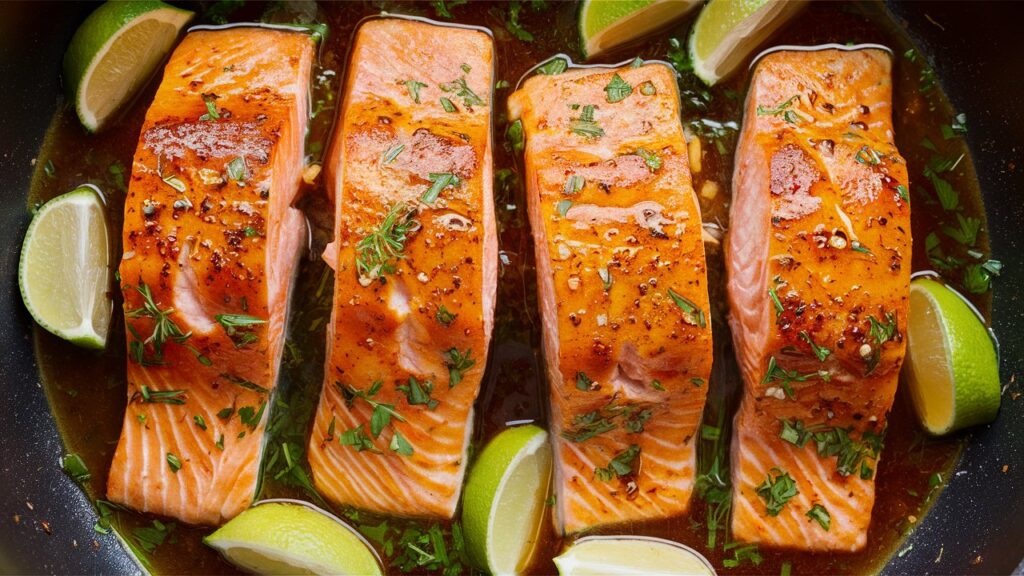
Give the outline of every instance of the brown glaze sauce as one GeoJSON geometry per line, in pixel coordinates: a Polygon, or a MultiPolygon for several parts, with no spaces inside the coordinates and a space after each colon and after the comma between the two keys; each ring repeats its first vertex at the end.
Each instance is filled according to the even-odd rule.
{"type": "MultiPolygon", "coordinates": [[[[874,42],[893,48],[896,142],[910,168],[915,270],[931,268],[924,241],[929,232],[939,228],[945,214],[922,171],[935,152],[920,144],[926,136],[946,157],[964,155],[955,169],[943,175],[958,191],[963,214],[980,218],[983,226],[975,249],[988,254],[984,212],[971,159],[962,138],[945,139],[940,129],[955,115],[939,86],[922,91],[923,57],[913,61],[904,54],[912,46],[904,30],[877,4],[821,3],[813,3],[764,45],[874,42]]],[[[705,554],[721,574],[779,573],[785,562],[795,573],[862,573],[874,570],[897,552],[904,537],[921,522],[958,459],[964,438],[928,439],[918,429],[902,392],[893,410],[877,478],[877,497],[866,551],[860,553],[819,555],[761,549],[762,564],[723,568],[722,533],[714,550],[707,547],[706,505],[695,496],[690,517],[618,527],[600,532],[655,535],[682,542],[705,554]]],[[[487,374],[477,403],[474,446],[479,446],[512,421],[532,420],[545,425],[547,391],[543,376],[532,242],[527,225],[522,178],[502,178],[500,169],[522,170],[501,140],[507,123],[503,105],[512,88],[501,88],[494,95],[496,197],[502,260],[494,335],[487,374]]],[[[302,263],[293,300],[289,336],[276,405],[271,414],[264,475],[258,498],[289,497],[317,500],[296,486],[297,471],[282,474],[282,443],[302,448],[321,385],[325,327],[330,315],[332,277],[319,255],[330,234],[332,213],[321,184],[306,191],[300,203],[314,228],[311,251],[302,263]]],[[[120,431],[125,401],[125,346],[118,291],[109,348],[103,354],[78,349],[37,328],[33,336],[41,378],[68,452],[80,454],[93,475],[84,488],[94,498],[103,498],[107,473],[120,431]]],[[[56,114],[37,160],[29,207],[90,181],[106,196],[112,237],[119,239],[125,190],[140,126],[158,82],[155,78],[120,120],[100,135],[87,135],[66,103],[56,114]]],[[[702,171],[693,178],[698,192],[705,222],[727,229],[732,162],[747,74],[742,72],[710,90],[686,73],[681,80],[684,122],[703,139],[702,171]],[[719,139],[707,137],[714,126],[732,122],[719,139]]],[[[455,22],[493,29],[497,48],[497,78],[513,85],[533,65],[560,51],[579,59],[575,4],[550,2],[540,10],[524,2],[519,22],[536,37],[531,43],[518,40],[505,29],[509,3],[476,2],[450,8],[455,22]]],[[[312,162],[321,158],[336,111],[339,78],[343,78],[348,43],[359,20],[382,11],[441,19],[430,3],[371,2],[323,3],[316,18],[331,27],[314,81],[313,120],[307,147],[312,162]]],[[[740,383],[726,322],[722,249],[712,244],[708,248],[716,353],[705,423],[728,428],[740,383]]],[[[139,558],[156,573],[226,573],[234,569],[200,541],[212,529],[178,524],[166,543],[139,558]]],[[[636,57],[665,60],[671,37],[685,41],[692,17],[660,34],[600,59],[614,63],[636,57]]],[[[530,571],[536,573],[555,573],[551,560],[564,545],[547,520],[530,571]]],[[[111,519],[125,541],[135,548],[132,529],[149,525],[153,518],[121,510],[111,519]]],[[[229,15],[232,22],[260,19],[268,6],[246,6],[229,15]]],[[[344,510],[334,510],[360,527],[378,526],[384,519],[344,510]]],[[[96,535],[97,546],[119,546],[113,535],[96,535]]],[[[270,17],[277,23],[300,17],[279,10],[270,17]]],[[[990,308],[987,296],[972,298],[983,312],[990,308]]],[[[702,440],[700,458],[708,458],[712,443],[702,440]]],[[[413,522],[388,520],[391,526],[408,527],[413,522]]],[[[959,286],[959,269],[947,276],[959,286]]]]}

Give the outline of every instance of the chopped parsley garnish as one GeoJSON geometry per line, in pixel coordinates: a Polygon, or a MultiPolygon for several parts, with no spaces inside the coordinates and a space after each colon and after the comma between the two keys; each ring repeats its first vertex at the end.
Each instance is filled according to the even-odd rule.
{"type": "Polygon", "coordinates": [[[573,195],[582,190],[585,185],[585,180],[581,175],[573,174],[568,177],[563,188],[563,194],[569,195],[573,195]]]}
{"type": "Polygon", "coordinates": [[[208,430],[207,429],[207,425],[204,417],[200,415],[193,415],[193,421],[197,427],[204,431],[208,430]]]}
{"type": "MultiPolygon", "coordinates": [[[[169,340],[183,346],[191,336],[191,332],[183,333],[180,328],[170,317],[174,312],[173,308],[161,310],[153,299],[151,291],[148,285],[142,283],[135,288],[143,296],[143,304],[141,308],[125,311],[125,316],[132,319],[144,317],[152,319],[154,323],[151,335],[142,341],[133,327],[129,327],[134,339],[130,346],[130,357],[138,363],[144,366],[163,364],[163,346],[169,340]],[[147,358],[145,352],[145,346],[151,346],[153,350],[153,357],[147,358]]],[[[193,352],[198,356],[198,352],[193,352]]]]}
{"type": "Polygon", "coordinates": [[[812,520],[816,521],[824,530],[829,531],[831,519],[830,513],[824,507],[819,504],[814,504],[811,509],[807,511],[805,515],[812,520]]]}
{"type": "Polygon", "coordinates": [[[974,246],[977,240],[977,236],[981,228],[981,223],[980,219],[971,216],[966,217],[959,213],[955,213],[959,224],[958,228],[946,225],[942,227],[943,232],[949,237],[966,246],[974,246]]]}
{"type": "Polygon", "coordinates": [[[870,353],[864,358],[867,365],[866,374],[869,374],[876,368],[881,356],[881,349],[883,344],[891,340],[898,334],[896,316],[891,312],[886,312],[884,323],[878,320],[873,316],[869,315],[868,319],[870,324],[869,335],[875,344],[871,349],[870,353]]]}
{"type": "Polygon", "coordinates": [[[466,371],[472,368],[476,363],[475,359],[471,358],[471,349],[466,349],[465,352],[461,352],[456,348],[451,348],[445,352],[446,364],[449,370],[450,379],[449,384],[450,389],[460,383],[466,371]]]}
{"type": "Polygon", "coordinates": [[[519,154],[523,151],[525,142],[522,121],[518,119],[510,124],[509,125],[506,132],[506,140],[512,152],[519,154]]]}
{"type": "Polygon", "coordinates": [[[216,106],[217,95],[212,93],[202,93],[201,95],[208,113],[199,116],[199,121],[208,121],[217,120],[221,118],[216,106]]]}
{"type": "Polygon", "coordinates": [[[901,200],[906,203],[910,202],[909,192],[908,188],[904,185],[900,184],[896,188],[898,194],[901,200]]]}
{"type": "Polygon", "coordinates": [[[381,165],[387,165],[394,161],[402,152],[405,148],[405,144],[396,144],[388,149],[381,155],[380,162],[381,165]]]}
{"type": "Polygon", "coordinates": [[[651,386],[654,390],[661,391],[665,391],[664,387],[660,381],[656,379],[655,379],[651,381],[651,386]]]}
{"type": "Polygon", "coordinates": [[[241,422],[252,430],[255,430],[261,421],[264,413],[265,412],[266,402],[262,402],[258,410],[250,406],[242,407],[238,409],[238,415],[241,422]]]}
{"type": "Polygon", "coordinates": [[[409,95],[415,103],[420,103],[420,89],[428,86],[427,84],[414,80],[407,80],[403,81],[399,81],[399,84],[403,84],[407,89],[409,95]]]}
{"type": "Polygon", "coordinates": [[[229,420],[234,413],[234,407],[228,407],[222,409],[218,411],[217,415],[219,419],[225,420],[229,420]]]}
{"type": "Polygon", "coordinates": [[[187,186],[177,175],[171,174],[172,175],[164,176],[161,178],[163,182],[177,191],[183,193],[187,190],[187,186]]]}
{"type": "Polygon", "coordinates": [[[977,294],[981,294],[987,292],[991,286],[991,278],[994,276],[999,276],[1002,269],[1002,262],[990,259],[985,262],[980,264],[972,264],[966,267],[964,271],[963,282],[964,288],[969,292],[977,294]]]}
{"type": "Polygon", "coordinates": [[[232,340],[236,348],[240,348],[245,346],[258,340],[258,336],[252,331],[253,327],[261,324],[265,324],[266,320],[247,315],[239,314],[219,314],[214,317],[217,322],[222,326],[227,334],[232,340]]]}
{"type": "Polygon", "coordinates": [[[174,531],[176,527],[176,523],[164,523],[159,520],[153,519],[151,527],[142,527],[133,529],[132,534],[137,544],[146,552],[150,553],[154,552],[157,547],[163,544],[174,531]]]}
{"type": "Polygon", "coordinates": [[[523,3],[517,0],[514,0],[508,3],[508,15],[505,24],[506,30],[519,40],[526,42],[532,42],[534,39],[533,35],[522,26],[519,21],[519,15],[521,11],[523,3]]]}
{"type": "Polygon", "coordinates": [[[75,453],[69,453],[62,458],[61,463],[63,471],[77,483],[82,484],[86,482],[91,478],[91,474],[81,457],[75,453]]]}
{"type": "Polygon", "coordinates": [[[591,391],[595,389],[595,384],[593,380],[582,371],[577,371],[576,376],[576,380],[575,384],[577,389],[583,391],[591,391]]]}
{"type": "Polygon", "coordinates": [[[435,319],[441,324],[445,326],[450,326],[454,322],[458,315],[450,312],[442,303],[435,314],[435,319]]]}
{"type": "Polygon", "coordinates": [[[432,205],[436,202],[442,190],[450,186],[455,187],[460,184],[460,179],[455,175],[451,173],[429,173],[428,178],[432,184],[423,194],[420,199],[424,204],[432,205]]]}
{"type": "Polygon", "coordinates": [[[662,162],[658,155],[643,148],[638,148],[635,153],[644,160],[650,172],[654,172],[661,168],[662,162]]]}
{"type": "Polygon", "coordinates": [[[765,502],[768,516],[777,516],[786,504],[799,493],[796,483],[789,474],[777,468],[773,468],[763,483],[756,488],[756,493],[765,502]]]}
{"type": "Polygon", "coordinates": [[[607,102],[612,103],[616,103],[621,101],[628,97],[632,92],[632,86],[623,79],[616,73],[605,88],[607,102]]]}
{"type": "Polygon", "coordinates": [[[692,377],[691,376],[690,381],[695,387],[699,388],[704,385],[705,382],[703,378],[699,377],[692,377]]]}
{"type": "Polygon", "coordinates": [[[412,212],[404,203],[400,202],[392,206],[380,224],[356,244],[356,260],[358,272],[362,277],[373,280],[394,272],[396,263],[404,257],[404,247],[409,235],[420,225],[412,216],[412,212]]]}
{"type": "Polygon", "coordinates": [[[568,67],[568,62],[564,59],[559,57],[551,60],[537,68],[536,72],[543,75],[557,75],[566,71],[568,67]]]}
{"type": "Polygon", "coordinates": [[[604,482],[608,482],[617,477],[624,477],[633,474],[634,465],[640,454],[641,450],[638,445],[633,444],[612,458],[606,467],[594,469],[595,478],[604,482]]]}
{"type": "Polygon", "coordinates": [[[226,166],[226,171],[229,178],[238,182],[244,182],[247,178],[248,174],[247,165],[244,156],[240,156],[231,160],[226,166]]]}
{"type": "Polygon", "coordinates": [[[468,86],[464,77],[448,83],[440,84],[441,91],[454,93],[454,96],[462,99],[464,106],[468,108],[479,105],[484,105],[484,101],[468,86]]]}
{"type": "Polygon", "coordinates": [[[564,218],[573,204],[573,201],[565,199],[567,200],[562,200],[557,203],[556,209],[560,216],[564,218]]]}
{"type": "Polygon", "coordinates": [[[339,443],[346,446],[352,446],[358,453],[367,450],[377,453],[380,453],[369,436],[366,435],[362,423],[357,427],[346,430],[339,435],[339,443]]]}
{"type": "Polygon", "coordinates": [[[872,165],[876,165],[880,164],[882,159],[884,156],[874,149],[867,145],[863,145],[857,152],[854,159],[861,164],[872,165]]]}
{"type": "Polygon", "coordinates": [[[674,303],[683,312],[683,318],[686,323],[704,328],[706,327],[706,319],[704,311],[698,307],[695,303],[674,291],[673,289],[669,288],[667,293],[674,303]]]}
{"type": "Polygon", "coordinates": [[[810,336],[807,331],[801,331],[799,334],[801,338],[805,340],[810,346],[815,356],[823,363],[831,353],[831,350],[825,347],[820,346],[815,343],[810,336]]]}
{"type": "Polygon", "coordinates": [[[389,444],[389,449],[397,453],[402,456],[412,456],[414,452],[412,445],[404,438],[398,430],[394,430],[392,438],[389,444]]]}
{"type": "Polygon", "coordinates": [[[185,392],[182,390],[172,390],[160,391],[152,390],[146,385],[140,386],[140,395],[144,403],[159,403],[177,405],[181,405],[185,403],[185,392]]]}
{"type": "MultiPolygon", "coordinates": [[[[434,384],[429,381],[425,381],[421,382],[413,376],[409,376],[407,385],[396,386],[398,390],[404,392],[406,396],[408,404],[413,405],[425,405],[431,410],[436,408],[439,402],[431,397],[434,384]]],[[[375,438],[379,433],[375,433],[375,438]]],[[[387,420],[390,421],[390,415],[387,420]]]]}
{"type": "Polygon", "coordinates": [[[181,461],[178,456],[172,453],[168,452],[166,455],[166,460],[172,472],[176,473],[181,469],[182,465],[181,461]]]}
{"type": "Polygon", "coordinates": [[[589,139],[604,136],[605,132],[595,120],[594,115],[595,107],[592,105],[584,105],[579,118],[572,119],[570,125],[570,130],[574,133],[589,139]]]}
{"type": "Polygon", "coordinates": [[[613,397],[607,404],[599,409],[574,416],[572,428],[561,432],[562,437],[569,441],[579,443],[614,429],[618,426],[617,420],[621,420],[624,428],[630,433],[634,434],[643,432],[645,425],[652,415],[652,411],[648,409],[642,409],[634,404],[617,404],[613,397]]]}
{"type": "Polygon", "coordinates": [[[447,97],[441,97],[440,102],[444,110],[449,113],[453,113],[457,112],[457,109],[453,102],[447,97]]]}

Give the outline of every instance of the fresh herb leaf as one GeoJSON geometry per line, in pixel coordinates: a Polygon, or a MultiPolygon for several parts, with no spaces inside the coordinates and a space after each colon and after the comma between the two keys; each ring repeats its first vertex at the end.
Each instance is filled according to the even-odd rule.
{"type": "Polygon", "coordinates": [[[431,3],[435,10],[436,15],[441,18],[452,19],[453,16],[449,9],[468,3],[468,0],[433,0],[431,3]]]}
{"type": "Polygon", "coordinates": [[[236,348],[240,348],[245,345],[256,341],[258,337],[251,330],[256,326],[267,323],[267,321],[256,317],[242,314],[219,314],[214,317],[217,322],[223,327],[227,335],[231,338],[234,343],[236,348]]]}
{"type": "Polygon", "coordinates": [[[975,246],[977,239],[977,235],[981,228],[981,223],[980,219],[971,216],[966,217],[959,213],[955,213],[960,227],[954,228],[950,226],[943,226],[942,229],[947,236],[966,246],[975,246]]]}
{"type": "Polygon", "coordinates": [[[453,113],[457,112],[457,109],[453,102],[447,97],[441,97],[440,102],[444,110],[449,113],[453,113]]]}
{"type": "Polygon", "coordinates": [[[820,362],[824,362],[831,353],[831,350],[825,347],[820,346],[815,343],[810,336],[807,331],[801,331],[799,334],[801,338],[805,340],[810,346],[814,355],[818,358],[820,362]]]}
{"type": "Polygon", "coordinates": [[[399,81],[399,84],[403,84],[407,89],[410,99],[411,97],[416,104],[420,103],[420,89],[428,86],[427,84],[414,80],[399,81]]]}
{"type": "Polygon", "coordinates": [[[784,391],[787,397],[794,400],[795,396],[791,384],[793,382],[803,382],[811,378],[817,377],[827,381],[829,377],[827,372],[821,371],[804,374],[800,374],[795,371],[788,371],[778,366],[775,357],[771,356],[769,360],[767,371],[761,382],[762,386],[772,382],[778,382],[784,391]]]}
{"type": "Polygon", "coordinates": [[[901,184],[896,186],[897,192],[901,200],[906,203],[910,203],[909,191],[907,187],[901,184]]]}
{"type": "Polygon", "coordinates": [[[402,152],[405,148],[405,144],[396,144],[388,149],[381,155],[380,164],[383,165],[387,165],[394,161],[402,152]]]}
{"type": "Polygon", "coordinates": [[[521,25],[519,21],[519,16],[522,9],[522,3],[518,0],[513,0],[508,5],[508,14],[505,23],[506,30],[519,40],[526,42],[533,42],[534,36],[521,25]]]}
{"type": "MultiPolygon", "coordinates": [[[[170,317],[174,312],[173,308],[161,310],[153,299],[151,291],[148,285],[142,283],[135,288],[143,296],[143,303],[142,307],[124,312],[126,317],[132,319],[144,317],[154,319],[152,334],[140,343],[137,354],[133,353],[137,362],[145,366],[163,364],[163,346],[169,340],[182,346],[191,336],[191,332],[184,333],[170,317]],[[145,358],[145,346],[151,346],[153,350],[152,358],[145,358]]],[[[138,341],[138,334],[131,328],[133,335],[138,341]]]]}
{"type": "Polygon", "coordinates": [[[669,38],[669,49],[666,56],[669,61],[679,74],[684,74],[693,71],[693,65],[689,55],[689,52],[682,42],[676,38],[669,38]]]}
{"type": "Polygon", "coordinates": [[[518,154],[523,151],[525,143],[522,121],[518,119],[508,126],[506,133],[506,141],[512,152],[518,154]]]}
{"type": "Polygon", "coordinates": [[[141,399],[145,403],[159,403],[175,405],[181,405],[185,403],[185,392],[182,390],[174,390],[158,391],[149,389],[147,385],[141,385],[140,390],[141,399]]]}
{"type": "Polygon", "coordinates": [[[759,105],[756,109],[756,116],[777,116],[782,114],[791,107],[794,101],[800,99],[800,95],[799,94],[791,96],[791,97],[775,107],[771,107],[771,108],[759,105]]]}
{"type": "Polygon", "coordinates": [[[651,386],[654,390],[661,391],[665,391],[664,387],[659,380],[655,379],[651,381],[651,386]]]}
{"type": "Polygon", "coordinates": [[[573,204],[572,200],[562,200],[557,203],[556,208],[559,215],[564,218],[573,204]]]}
{"type": "Polygon", "coordinates": [[[61,463],[63,471],[77,483],[84,484],[91,478],[91,474],[81,457],[75,453],[69,453],[62,458],[61,463]]]}
{"type": "Polygon", "coordinates": [[[595,107],[592,105],[584,105],[580,117],[572,119],[570,125],[570,130],[574,133],[589,139],[602,137],[606,133],[595,120],[594,115],[595,107]]]}
{"type": "Polygon", "coordinates": [[[637,155],[643,158],[650,172],[654,172],[661,168],[662,162],[658,155],[643,148],[638,148],[635,153],[637,155]]]}
{"type": "Polygon", "coordinates": [[[1002,268],[1002,262],[990,259],[981,264],[971,264],[964,269],[963,282],[964,287],[969,293],[980,294],[987,292],[991,286],[991,277],[1000,275],[1002,268]]]}
{"type": "Polygon", "coordinates": [[[855,160],[861,164],[872,165],[880,165],[883,155],[876,150],[867,145],[862,145],[855,155],[855,160]]]}
{"type": "Polygon", "coordinates": [[[756,492],[766,504],[766,509],[769,516],[777,516],[787,503],[799,493],[796,483],[789,474],[777,468],[773,468],[763,483],[756,488],[756,492]]]}
{"type": "Polygon", "coordinates": [[[200,415],[194,415],[193,420],[196,426],[200,428],[201,430],[206,431],[207,429],[207,425],[204,417],[200,415]]]}
{"type": "Polygon", "coordinates": [[[591,378],[581,371],[577,371],[576,376],[576,389],[583,391],[591,391],[595,389],[594,382],[591,378]]]}
{"type": "Polygon", "coordinates": [[[153,519],[151,527],[146,527],[136,528],[132,530],[132,534],[138,545],[146,552],[150,553],[154,552],[157,547],[163,544],[174,531],[176,527],[176,523],[164,523],[159,520],[153,519]]]}
{"type": "Polygon", "coordinates": [[[352,446],[358,453],[367,450],[376,453],[380,453],[369,436],[368,437],[363,429],[363,424],[357,427],[346,430],[339,435],[339,443],[346,446],[352,446]]]}
{"type": "Polygon", "coordinates": [[[585,180],[581,175],[573,174],[568,177],[563,188],[563,194],[568,195],[573,195],[582,190],[585,185],[585,180]]]}
{"type": "Polygon", "coordinates": [[[420,199],[424,204],[432,205],[436,202],[442,190],[450,186],[454,187],[460,185],[460,179],[455,175],[451,173],[429,173],[428,178],[432,184],[424,193],[420,199]]]}
{"type": "Polygon", "coordinates": [[[458,315],[448,311],[446,307],[442,303],[439,307],[435,315],[435,319],[441,324],[447,327],[451,325],[457,317],[458,315]]]}
{"type": "Polygon", "coordinates": [[[674,291],[669,287],[668,294],[677,307],[682,311],[684,321],[688,324],[698,326],[701,328],[706,328],[706,319],[704,311],[698,307],[695,303],[674,291]]]}
{"type": "Polygon", "coordinates": [[[595,478],[602,481],[607,482],[617,477],[624,477],[633,474],[634,465],[640,454],[641,450],[638,445],[633,444],[612,458],[606,467],[602,468],[595,468],[595,478]]]}
{"type": "Polygon", "coordinates": [[[812,520],[816,521],[824,530],[829,531],[830,529],[831,517],[827,509],[819,504],[814,504],[811,509],[807,511],[805,515],[812,520]]]}
{"type": "Polygon", "coordinates": [[[606,93],[606,100],[610,103],[617,103],[627,98],[632,92],[632,86],[623,79],[616,72],[612,78],[608,85],[603,89],[606,93]]]}
{"type": "Polygon", "coordinates": [[[208,113],[199,116],[199,121],[208,121],[217,120],[221,118],[216,106],[216,101],[219,97],[215,94],[211,93],[203,93],[201,95],[208,113]]]}
{"type": "Polygon", "coordinates": [[[229,373],[221,373],[219,376],[238,386],[262,394],[269,394],[270,390],[246,379],[229,373]]]}
{"type": "Polygon", "coordinates": [[[557,75],[566,71],[568,67],[568,62],[563,58],[557,57],[550,60],[544,64],[536,68],[536,72],[543,75],[557,75]]]}
{"type": "Polygon", "coordinates": [[[413,456],[414,450],[412,446],[398,430],[394,430],[392,438],[389,444],[389,449],[397,453],[402,456],[413,456]]]}
{"type": "Polygon", "coordinates": [[[486,103],[468,86],[465,77],[440,85],[441,91],[454,93],[455,97],[463,99],[463,105],[468,108],[479,105],[483,105],[486,103]]]}
{"type": "Polygon", "coordinates": [[[410,376],[408,380],[408,384],[397,386],[397,390],[405,392],[408,404],[413,405],[426,405],[430,410],[434,410],[438,406],[439,402],[431,397],[434,384],[429,381],[423,381],[422,383],[414,377],[410,376]]]}
{"type": "Polygon", "coordinates": [[[471,359],[471,349],[466,349],[465,353],[460,353],[457,348],[452,348],[445,352],[446,362],[446,366],[448,367],[450,376],[449,387],[452,388],[461,382],[465,372],[472,368],[476,363],[475,359],[471,359]]]}
{"type": "Polygon", "coordinates": [[[768,294],[773,303],[775,309],[776,315],[777,320],[784,311],[784,307],[777,295],[777,294],[773,287],[768,289],[768,294]]]}
{"type": "Polygon", "coordinates": [[[168,452],[166,455],[166,460],[170,468],[173,473],[177,473],[180,469],[182,465],[181,461],[178,456],[172,453],[168,452]]]}
{"type": "Polygon", "coordinates": [[[246,161],[243,155],[231,160],[226,166],[226,171],[229,178],[238,182],[243,182],[247,179],[248,173],[246,161]]]}

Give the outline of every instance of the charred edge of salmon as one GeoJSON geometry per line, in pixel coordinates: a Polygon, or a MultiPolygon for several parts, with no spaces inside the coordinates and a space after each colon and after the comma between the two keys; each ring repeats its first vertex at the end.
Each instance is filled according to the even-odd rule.
{"type": "Polygon", "coordinates": [[[173,53],[143,126],[125,206],[124,253],[120,266],[128,332],[128,408],[108,480],[108,499],[130,507],[198,524],[220,524],[248,506],[257,491],[265,427],[283,346],[289,293],[304,230],[302,213],[289,206],[299,187],[314,44],[307,35],[255,27],[189,33],[173,53]]]}
{"type": "Polygon", "coordinates": [[[497,240],[492,193],[491,116],[494,40],[477,30],[434,26],[416,19],[376,18],[361,23],[353,43],[343,104],[328,163],[329,185],[337,191],[335,242],[327,251],[335,266],[335,303],[329,333],[325,379],[308,451],[315,484],[324,496],[335,503],[401,516],[451,517],[458,503],[472,423],[472,409],[487,360],[497,279],[497,240]],[[373,260],[365,241],[383,230],[400,231],[400,256],[373,260]],[[380,402],[395,412],[381,425],[380,402]],[[458,371],[461,380],[453,384],[452,370],[458,371]],[[430,191],[441,178],[447,184],[430,191]]]}
{"type": "Polygon", "coordinates": [[[892,140],[890,60],[888,52],[872,48],[852,51],[830,49],[766,54],[757,64],[748,98],[737,154],[731,221],[745,223],[730,230],[728,249],[730,321],[745,385],[732,445],[733,499],[732,534],[737,540],[805,550],[855,551],[864,547],[874,498],[874,474],[904,352],[902,329],[906,324],[909,290],[910,221],[906,167],[892,140]]]}
{"type": "Polygon", "coordinates": [[[637,67],[569,69],[561,74],[530,76],[509,99],[509,117],[523,123],[529,216],[534,235],[556,458],[556,529],[570,533],[591,527],[678,515],[688,511],[695,470],[695,438],[704,403],[711,361],[711,329],[699,206],[693,192],[678,108],[678,91],[674,74],[664,65],[650,64],[637,67]],[[679,347],[665,348],[664,342],[680,342],[679,347]]]}

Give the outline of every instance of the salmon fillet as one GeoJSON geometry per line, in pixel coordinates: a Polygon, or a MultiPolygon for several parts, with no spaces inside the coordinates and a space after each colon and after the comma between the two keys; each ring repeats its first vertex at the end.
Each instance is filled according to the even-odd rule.
{"type": "Polygon", "coordinates": [[[754,72],[738,147],[727,254],[730,321],[745,389],[736,418],[732,450],[734,493],[732,535],[738,540],[803,550],[854,551],[864,547],[874,499],[874,475],[905,349],[902,333],[908,310],[911,238],[906,165],[893,144],[890,54],[880,49],[823,49],[815,51],[779,51],[763,57],[754,72]]]}
{"type": "Polygon", "coordinates": [[[497,275],[497,236],[492,193],[491,128],[493,40],[481,31],[400,19],[376,19],[363,24],[357,32],[351,56],[342,109],[327,164],[336,207],[335,240],[324,254],[335,269],[334,307],[328,334],[325,379],[307,451],[316,487],[329,501],[382,513],[424,517],[451,517],[457,506],[466,465],[473,410],[487,358],[492,327],[497,275]]]}
{"type": "Polygon", "coordinates": [[[246,508],[256,493],[268,401],[276,382],[288,310],[288,298],[298,253],[305,239],[304,217],[290,205],[299,187],[308,112],[308,86],[315,45],[308,34],[259,28],[190,32],[173,53],[143,125],[126,200],[120,273],[128,334],[128,405],[108,481],[107,498],[132,508],[199,524],[220,524],[246,508]]]}
{"type": "Polygon", "coordinates": [[[520,119],[525,137],[525,165],[530,221],[534,236],[555,455],[556,529],[569,533],[596,526],[679,515],[687,512],[694,481],[696,436],[704,404],[712,359],[712,339],[701,216],[692,185],[679,112],[680,102],[674,73],[662,64],[614,69],[571,69],[563,74],[531,76],[509,99],[510,119],[520,119]]]}

